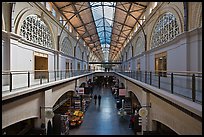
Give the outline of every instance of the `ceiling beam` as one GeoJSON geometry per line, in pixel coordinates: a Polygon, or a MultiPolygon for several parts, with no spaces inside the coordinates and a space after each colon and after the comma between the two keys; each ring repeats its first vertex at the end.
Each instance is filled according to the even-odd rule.
{"type": "Polygon", "coordinates": [[[68,4],[57,9],[59,9],[60,10],[71,5],[71,3],[68,4]]]}

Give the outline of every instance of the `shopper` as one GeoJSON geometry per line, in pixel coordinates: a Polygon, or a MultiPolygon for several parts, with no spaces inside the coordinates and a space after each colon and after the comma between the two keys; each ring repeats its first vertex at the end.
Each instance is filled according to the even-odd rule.
{"type": "Polygon", "coordinates": [[[67,115],[67,118],[65,122],[65,135],[69,135],[69,117],[67,115]]]}
{"type": "Polygon", "coordinates": [[[53,135],[53,129],[50,119],[47,124],[47,135],[53,135]]]}
{"type": "Polygon", "coordinates": [[[134,128],[134,123],[135,117],[133,113],[130,117],[130,119],[129,128],[132,129],[134,128]]]}
{"type": "Polygon", "coordinates": [[[96,106],[97,95],[95,93],[94,97],[95,103],[96,106]]]}
{"type": "Polygon", "coordinates": [[[98,103],[100,107],[101,99],[101,95],[98,95],[98,103]]]}

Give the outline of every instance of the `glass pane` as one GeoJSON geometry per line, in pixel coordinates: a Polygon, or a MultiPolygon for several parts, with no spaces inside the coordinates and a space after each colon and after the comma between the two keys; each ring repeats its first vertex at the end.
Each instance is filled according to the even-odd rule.
{"type": "Polygon", "coordinates": [[[108,49],[103,49],[105,60],[106,62],[108,59],[110,43],[110,39],[112,30],[112,27],[111,27],[113,23],[113,16],[115,8],[114,9],[115,2],[90,2],[92,12],[95,22],[97,29],[98,34],[100,41],[102,47],[108,47],[108,49]],[[112,5],[113,6],[108,6],[108,5],[112,5]]]}

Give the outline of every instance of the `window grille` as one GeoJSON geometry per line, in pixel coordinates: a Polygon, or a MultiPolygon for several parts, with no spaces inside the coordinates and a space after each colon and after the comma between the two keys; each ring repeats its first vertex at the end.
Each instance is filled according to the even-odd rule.
{"type": "Polygon", "coordinates": [[[27,40],[40,45],[41,46],[47,47],[48,48],[52,48],[52,43],[51,34],[48,28],[44,22],[36,15],[29,15],[23,22],[23,23],[20,30],[20,35],[26,39],[27,40]]]}
{"type": "Polygon", "coordinates": [[[173,39],[180,33],[179,31],[179,27],[175,16],[171,13],[165,13],[164,15],[160,17],[156,24],[152,35],[151,48],[153,48],[163,44],[173,39]]]}

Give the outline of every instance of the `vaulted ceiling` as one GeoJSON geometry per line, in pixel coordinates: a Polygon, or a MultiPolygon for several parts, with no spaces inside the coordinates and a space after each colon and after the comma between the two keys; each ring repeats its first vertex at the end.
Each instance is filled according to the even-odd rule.
{"type": "Polygon", "coordinates": [[[149,2],[52,2],[58,9],[60,13],[64,16],[69,23],[89,47],[101,61],[113,61],[116,56],[123,47],[124,49],[124,43],[128,38],[135,25],[148,6],[149,2]]]}

